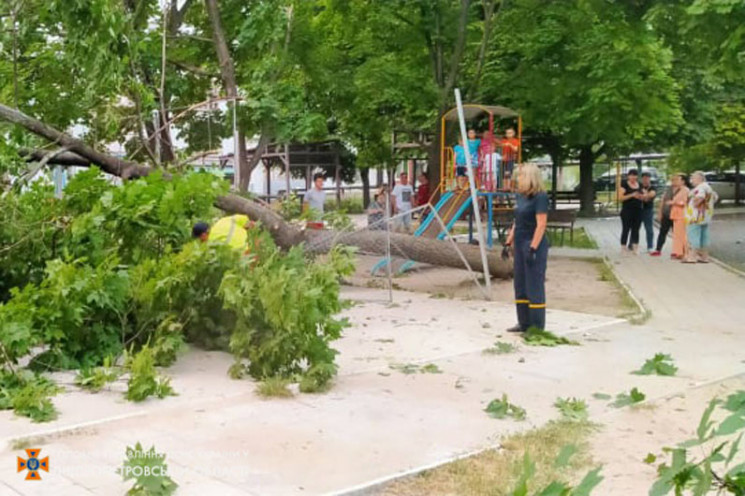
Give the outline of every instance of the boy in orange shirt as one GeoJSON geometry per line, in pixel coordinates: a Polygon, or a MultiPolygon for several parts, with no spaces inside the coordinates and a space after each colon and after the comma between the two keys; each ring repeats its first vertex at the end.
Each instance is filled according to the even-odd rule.
{"type": "Polygon", "coordinates": [[[502,150],[502,159],[504,179],[504,188],[510,190],[512,187],[512,174],[515,163],[518,158],[518,154],[520,146],[520,141],[515,136],[515,130],[512,128],[508,128],[505,134],[505,138],[501,140],[502,150]]]}

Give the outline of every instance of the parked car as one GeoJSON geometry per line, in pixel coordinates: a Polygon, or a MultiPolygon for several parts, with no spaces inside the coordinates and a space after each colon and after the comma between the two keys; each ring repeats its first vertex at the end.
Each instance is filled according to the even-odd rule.
{"type": "MultiPolygon", "coordinates": [[[[616,187],[616,179],[617,175],[615,170],[612,170],[603,174],[594,180],[594,188],[595,192],[602,191],[615,191],[616,187]]],[[[651,184],[657,188],[664,186],[664,182],[661,177],[657,169],[653,167],[644,167],[641,172],[649,172],[651,175],[651,184]]],[[[622,180],[626,180],[626,173],[622,173],[621,176],[622,180]]],[[[575,188],[575,192],[579,192],[580,188],[578,184],[575,188]]]]}
{"type": "MultiPolygon", "coordinates": [[[[735,171],[728,171],[726,172],[705,172],[707,183],[708,181],[712,188],[719,196],[719,201],[726,200],[730,201],[735,199],[735,185],[736,175],[735,171]]],[[[740,198],[745,200],[745,173],[741,172],[740,175],[740,198]]]]}

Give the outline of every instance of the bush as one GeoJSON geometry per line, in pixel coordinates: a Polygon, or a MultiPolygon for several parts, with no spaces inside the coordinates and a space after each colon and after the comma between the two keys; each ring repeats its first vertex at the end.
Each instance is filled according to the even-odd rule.
{"type": "Polygon", "coordinates": [[[161,399],[171,395],[175,395],[175,393],[170,385],[170,379],[165,377],[159,376],[155,368],[155,358],[152,349],[146,344],[135,354],[127,359],[127,365],[130,375],[128,382],[128,389],[125,396],[128,400],[138,402],[143,401],[151,396],[155,396],[161,399]]]}
{"type": "Polygon", "coordinates": [[[116,355],[122,350],[122,322],[125,318],[128,290],[128,278],[126,272],[118,268],[116,259],[110,259],[95,267],[84,265],[85,260],[66,262],[55,260],[48,263],[45,279],[38,285],[30,284],[20,291],[14,291],[12,299],[0,307],[0,328],[8,329],[11,334],[2,338],[4,343],[8,337],[13,341],[4,346],[12,363],[29,352],[29,347],[41,342],[49,346],[47,351],[33,358],[32,366],[37,369],[60,368],[78,368],[99,365],[105,356],[116,355]]]}
{"type": "Polygon", "coordinates": [[[17,373],[13,373],[9,371],[0,371],[0,410],[12,408],[17,415],[29,417],[33,422],[43,422],[52,420],[57,417],[57,411],[50,398],[58,392],[59,388],[46,378],[34,374],[27,370],[22,370],[17,373]]]}
{"type": "Polygon", "coordinates": [[[300,381],[302,391],[322,391],[337,372],[330,343],[339,337],[346,322],[333,317],[343,308],[339,298],[339,279],[353,270],[348,250],[338,248],[321,260],[308,260],[301,247],[281,253],[266,230],[254,229],[249,232],[250,246],[258,247],[248,256],[226,246],[190,241],[190,229],[196,219],[211,219],[216,212],[212,205],[225,184],[207,174],[192,174],[165,181],[157,174],[114,187],[94,169],[77,175],[70,183],[62,200],[54,199],[49,188],[35,187],[25,193],[8,193],[0,202],[0,233],[0,344],[0,371],[6,372],[37,348],[44,351],[31,359],[33,369],[80,369],[79,384],[97,390],[114,377],[116,370],[101,366],[107,358],[112,363],[127,349],[131,350],[128,398],[139,401],[151,395],[163,396],[172,393],[167,381],[158,378],[153,367],[172,365],[186,342],[212,349],[231,349],[236,356],[235,375],[246,372],[259,379],[274,377],[300,381]]]}
{"type": "Polygon", "coordinates": [[[339,247],[335,248],[324,262],[308,264],[300,246],[291,249],[285,256],[273,244],[262,243],[262,252],[254,263],[245,260],[235,269],[225,274],[221,290],[226,307],[234,311],[236,316],[236,327],[231,337],[230,348],[237,359],[231,375],[238,376],[245,370],[254,378],[263,379],[276,376],[289,377],[298,374],[313,377],[313,385],[306,381],[305,388],[322,387],[336,372],[334,361],[336,353],[330,346],[330,342],[340,337],[342,329],[348,324],[343,320],[337,320],[333,316],[343,309],[339,297],[339,277],[350,274],[353,269],[349,250],[339,247]]]}

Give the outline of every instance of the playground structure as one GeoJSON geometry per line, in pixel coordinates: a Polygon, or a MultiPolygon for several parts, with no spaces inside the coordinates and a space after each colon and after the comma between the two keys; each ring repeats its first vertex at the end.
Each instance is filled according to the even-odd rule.
{"type": "MultiPolygon", "coordinates": [[[[487,218],[486,244],[489,248],[493,247],[493,236],[492,229],[495,213],[512,210],[514,195],[507,171],[522,161],[522,119],[519,113],[507,107],[475,104],[464,104],[463,108],[464,118],[471,123],[486,119],[487,127],[479,141],[473,169],[479,203],[483,197],[487,218]],[[508,128],[516,129],[517,151],[507,150],[500,135],[508,128]],[[499,123],[504,124],[500,130],[499,123]]],[[[458,184],[455,148],[447,144],[453,130],[449,128],[448,123],[457,123],[458,119],[457,108],[452,108],[441,117],[440,166],[440,199],[435,207],[449,232],[455,224],[471,207],[472,199],[465,188],[458,184]]],[[[428,217],[424,219],[416,234],[444,239],[446,233],[441,231],[434,234],[431,229],[432,219],[428,217]]],[[[469,217],[469,241],[473,240],[473,220],[469,217]]]]}
{"type": "MultiPolygon", "coordinates": [[[[478,143],[478,150],[473,159],[473,176],[476,184],[478,207],[486,211],[486,245],[491,249],[494,243],[493,234],[495,215],[510,213],[514,208],[514,195],[507,169],[515,169],[522,159],[522,119],[519,113],[506,107],[474,104],[464,104],[463,108],[464,118],[472,125],[486,119],[487,127],[478,143]],[[510,128],[516,129],[517,150],[507,153],[499,134],[510,128]],[[499,124],[507,122],[500,131],[499,124]]],[[[458,123],[457,106],[444,113],[441,119],[440,150],[440,182],[432,197],[440,196],[429,213],[423,215],[419,226],[413,236],[444,240],[459,219],[472,210],[473,198],[467,184],[458,184],[455,148],[447,143],[454,137],[455,128],[451,129],[449,124],[458,123]]],[[[383,258],[371,269],[374,276],[387,267],[388,258],[383,258]]],[[[411,260],[397,266],[395,272],[401,273],[415,266],[411,260]]],[[[474,240],[473,215],[469,215],[469,242],[474,240]]]]}

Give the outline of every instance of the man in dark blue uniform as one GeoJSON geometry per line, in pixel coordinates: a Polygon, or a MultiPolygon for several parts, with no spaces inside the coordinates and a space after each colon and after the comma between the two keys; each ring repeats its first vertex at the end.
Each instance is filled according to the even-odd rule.
{"type": "Polygon", "coordinates": [[[507,331],[511,332],[524,332],[532,327],[544,330],[546,305],[545,292],[545,277],[549,244],[545,235],[549,200],[544,188],[540,170],[534,164],[522,164],[518,170],[517,199],[514,223],[504,245],[513,247],[514,257],[514,287],[518,324],[507,331]]]}

